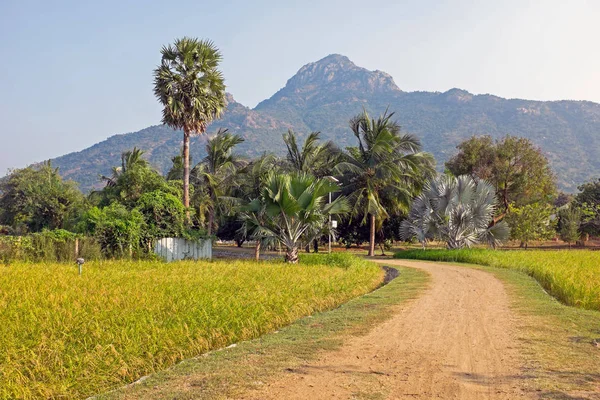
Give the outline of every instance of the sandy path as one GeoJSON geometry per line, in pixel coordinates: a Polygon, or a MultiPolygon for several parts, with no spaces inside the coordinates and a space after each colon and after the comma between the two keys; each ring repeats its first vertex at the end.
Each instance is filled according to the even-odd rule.
{"type": "Polygon", "coordinates": [[[512,399],[525,397],[518,383],[519,363],[513,332],[513,323],[507,296],[501,283],[489,273],[451,265],[397,260],[382,262],[388,265],[402,265],[423,269],[432,275],[431,287],[418,299],[407,305],[396,307],[393,318],[373,328],[368,335],[349,339],[339,351],[325,353],[314,362],[288,373],[279,380],[266,385],[259,391],[244,395],[244,399],[497,399],[512,399]]]}

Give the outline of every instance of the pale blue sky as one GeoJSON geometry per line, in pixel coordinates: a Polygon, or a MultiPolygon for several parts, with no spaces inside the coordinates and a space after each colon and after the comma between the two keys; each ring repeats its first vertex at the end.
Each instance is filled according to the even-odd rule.
{"type": "Polygon", "coordinates": [[[417,1],[382,0],[369,2],[349,0],[257,1],[58,1],[0,0],[0,176],[9,168],[18,167],[85,148],[114,134],[135,131],[160,122],[160,107],[152,93],[152,70],[159,63],[161,46],[183,35],[212,39],[222,51],[224,58],[222,66],[229,92],[240,102],[251,107],[274,93],[303,65],[333,53],[345,54],[359,66],[389,72],[402,90],[444,91],[458,86],[473,93],[492,93],[503,97],[547,100],[570,99],[600,101],[600,54],[597,41],[600,36],[600,1],[591,0],[417,1]]]}

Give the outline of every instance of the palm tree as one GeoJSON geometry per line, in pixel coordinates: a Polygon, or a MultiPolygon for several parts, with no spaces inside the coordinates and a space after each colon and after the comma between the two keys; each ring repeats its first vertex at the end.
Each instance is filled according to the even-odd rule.
{"type": "Polygon", "coordinates": [[[314,176],[319,178],[333,174],[332,170],[338,162],[340,152],[333,142],[329,141],[320,144],[320,132],[311,132],[303,143],[302,148],[298,145],[297,136],[291,129],[282,137],[287,148],[286,164],[291,171],[310,173],[314,176]]]}
{"type": "Polygon", "coordinates": [[[327,203],[327,194],[338,190],[338,186],[325,179],[318,179],[310,175],[301,173],[283,174],[270,173],[266,180],[260,197],[251,202],[250,207],[255,216],[261,216],[262,218],[256,218],[254,224],[258,226],[256,235],[264,237],[273,237],[286,248],[285,260],[289,263],[297,263],[299,242],[302,235],[313,226],[317,226],[325,224],[330,214],[342,214],[348,211],[348,204],[345,198],[341,196],[331,203],[327,203]]]}
{"type": "Polygon", "coordinates": [[[349,197],[353,206],[352,215],[363,215],[363,224],[368,220],[370,227],[369,256],[374,256],[376,226],[389,217],[389,213],[407,209],[413,196],[420,188],[426,176],[433,174],[433,157],[428,153],[420,152],[421,147],[420,142],[415,136],[408,134],[400,134],[400,126],[391,119],[394,114],[387,111],[377,119],[371,119],[366,110],[350,120],[350,127],[358,142],[358,146],[348,148],[343,160],[336,169],[345,175],[344,180],[350,193],[349,197]]]}
{"type": "MultiPolygon", "coordinates": [[[[322,178],[327,176],[331,176],[335,167],[339,163],[340,157],[340,151],[333,142],[329,141],[320,144],[320,132],[311,132],[306,139],[301,148],[298,144],[297,135],[291,130],[282,136],[285,144],[286,144],[287,152],[285,163],[287,169],[293,172],[301,172],[310,174],[318,178],[322,178]]],[[[318,240],[322,235],[326,235],[332,230],[328,223],[322,226],[314,226],[306,231],[303,237],[303,241],[306,247],[306,252],[310,252],[310,243],[313,242],[315,252],[318,252],[318,240]]]]}
{"type": "Polygon", "coordinates": [[[206,149],[207,156],[192,171],[193,183],[202,185],[206,193],[206,197],[210,203],[208,207],[208,235],[212,234],[212,229],[215,222],[215,213],[219,207],[222,212],[225,205],[235,200],[230,196],[226,196],[228,190],[231,186],[238,170],[244,166],[245,162],[233,153],[233,148],[244,140],[241,136],[231,134],[225,129],[219,129],[216,135],[207,142],[206,149]]]}
{"type": "Polygon", "coordinates": [[[222,74],[217,68],[221,58],[220,52],[211,41],[185,37],[176,40],[173,46],[169,45],[162,48],[162,54],[161,65],[154,71],[155,81],[154,93],[163,105],[162,122],[174,128],[183,130],[183,203],[187,210],[187,218],[189,223],[189,178],[190,174],[189,151],[190,135],[195,134],[203,134],[210,123],[221,116],[226,106],[225,86],[222,74]]]}
{"type": "Polygon", "coordinates": [[[265,213],[264,206],[260,199],[266,181],[270,174],[276,170],[277,158],[271,154],[264,154],[258,158],[253,160],[240,170],[238,177],[238,185],[234,188],[232,195],[238,199],[243,204],[240,209],[239,218],[242,223],[242,225],[238,232],[243,237],[255,240],[255,259],[259,262],[261,246],[265,242],[271,242],[272,237],[260,228],[265,225],[265,213]]]}
{"type": "Polygon", "coordinates": [[[134,146],[133,150],[124,151],[121,155],[121,167],[112,167],[112,177],[101,175],[101,179],[106,182],[106,187],[113,187],[117,186],[119,176],[135,167],[147,167],[149,162],[141,157],[146,152],[134,146]]]}
{"type": "Polygon", "coordinates": [[[436,238],[446,241],[448,249],[468,247],[478,243],[485,242],[495,247],[508,238],[509,232],[508,226],[505,221],[494,222],[494,216],[498,208],[498,203],[494,186],[483,180],[477,181],[468,175],[463,175],[456,178],[444,175],[427,183],[422,193],[415,198],[407,219],[401,223],[401,235],[404,240],[415,238],[425,247],[427,241],[436,238]]]}

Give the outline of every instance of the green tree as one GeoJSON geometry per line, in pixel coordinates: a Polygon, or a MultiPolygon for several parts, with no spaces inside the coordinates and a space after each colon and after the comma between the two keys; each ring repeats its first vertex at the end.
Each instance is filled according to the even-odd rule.
{"type": "Polygon", "coordinates": [[[221,54],[214,44],[210,41],[185,37],[176,40],[174,45],[163,46],[161,64],[155,71],[154,93],[164,107],[163,112],[162,122],[175,129],[183,129],[183,203],[187,210],[190,205],[189,179],[190,175],[189,148],[191,134],[204,134],[207,126],[215,119],[220,117],[226,107],[225,86],[222,74],[217,68],[221,59],[221,54]]]}
{"type": "Polygon", "coordinates": [[[235,200],[230,194],[238,170],[244,166],[245,161],[233,153],[234,147],[244,141],[242,137],[220,129],[214,137],[207,142],[206,148],[207,156],[192,170],[192,182],[199,187],[194,191],[203,197],[196,197],[206,200],[208,203],[206,207],[208,214],[208,220],[207,227],[208,235],[211,235],[215,226],[215,218],[218,211],[221,217],[231,210],[232,204],[235,200]]]}
{"type": "Polygon", "coordinates": [[[131,257],[139,248],[143,235],[144,216],[137,209],[129,210],[123,205],[116,202],[102,209],[95,207],[88,211],[86,220],[84,224],[87,229],[94,232],[94,235],[101,247],[103,254],[108,257],[131,257]]]}
{"type": "Polygon", "coordinates": [[[143,194],[137,203],[136,209],[140,212],[144,219],[143,236],[149,244],[153,239],[167,237],[181,237],[184,231],[185,213],[185,209],[181,201],[178,197],[171,194],[160,191],[154,191],[143,194]]]}
{"type": "Polygon", "coordinates": [[[47,229],[51,230],[65,227],[65,225],[84,204],[84,198],[77,188],[74,182],[62,180],[57,168],[53,168],[50,161],[37,167],[30,167],[12,171],[10,175],[0,183],[0,224],[11,226],[17,233],[32,232],[37,232],[47,229]]]}
{"type": "Polygon", "coordinates": [[[344,197],[339,197],[331,203],[327,203],[328,193],[338,191],[338,186],[326,179],[319,179],[307,174],[279,174],[271,173],[267,178],[261,196],[250,203],[248,207],[251,212],[250,218],[264,215],[264,219],[257,219],[253,222],[259,227],[257,235],[273,237],[286,248],[286,263],[297,263],[299,242],[304,232],[312,226],[325,224],[330,214],[342,214],[348,211],[348,203],[344,197]]]}
{"type": "Polygon", "coordinates": [[[472,246],[479,243],[489,243],[493,248],[509,237],[509,228],[504,220],[493,225],[493,219],[497,206],[497,200],[494,188],[491,184],[483,180],[476,180],[467,174],[457,177],[443,175],[428,182],[422,193],[415,198],[407,219],[401,223],[401,237],[405,240],[416,238],[425,247],[427,240],[438,239],[445,241],[449,249],[457,249],[472,246]]]}
{"type": "Polygon", "coordinates": [[[581,211],[575,208],[570,207],[562,210],[559,215],[560,220],[559,225],[559,236],[563,241],[568,243],[570,248],[572,243],[576,242],[580,237],[581,211]]]}
{"type": "Polygon", "coordinates": [[[359,142],[358,147],[349,147],[337,169],[346,176],[343,181],[349,193],[349,198],[352,205],[352,215],[362,215],[364,224],[368,220],[370,225],[369,256],[374,256],[376,240],[375,236],[377,222],[381,223],[389,217],[389,212],[408,208],[414,194],[418,192],[425,177],[433,173],[433,159],[431,155],[420,151],[421,147],[420,142],[415,136],[408,134],[400,134],[400,125],[391,119],[394,114],[386,112],[377,119],[372,119],[365,110],[350,121],[351,130],[359,142]]]}
{"type": "Polygon", "coordinates": [[[278,172],[277,163],[277,159],[271,154],[264,154],[248,163],[238,174],[238,184],[234,188],[232,195],[239,199],[241,206],[239,210],[238,218],[241,225],[237,233],[243,239],[250,239],[255,241],[255,258],[257,262],[260,258],[260,252],[263,242],[268,242],[272,240],[270,233],[264,231],[262,228],[266,223],[266,218],[264,204],[261,200],[262,193],[269,175],[278,172]]]}
{"type": "Polygon", "coordinates": [[[507,215],[506,220],[510,228],[512,238],[521,242],[521,246],[527,248],[530,241],[550,239],[556,234],[555,225],[551,218],[554,210],[550,205],[538,203],[534,203],[519,207],[515,207],[511,206],[507,215]]]}
{"type": "Polygon", "coordinates": [[[127,151],[122,154],[122,160],[121,167],[113,168],[113,176],[109,179],[102,177],[106,182],[106,186],[100,191],[92,194],[92,198],[97,198],[97,205],[104,207],[114,202],[118,202],[124,205],[129,209],[135,208],[139,199],[146,193],[160,191],[178,196],[182,195],[175,182],[167,182],[164,177],[155,170],[151,168],[147,162],[141,158],[143,151],[135,148],[133,151],[127,151]]]}
{"type": "Polygon", "coordinates": [[[454,176],[469,175],[475,178],[486,180],[496,187],[501,206],[500,213],[496,220],[501,219],[509,210],[509,206],[513,204],[518,207],[538,202],[550,203],[556,192],[555,177],[544,154],[528,139],[508,135],[503,138],[495,141],[489,136],[472,137],[458,145],[458,153],[446,163],[446,167],[454,176]]]}
{"type": "MultiPolygon", "coordinates": [[[[291,130],[282,136],[287,149],[285,166],[287,170],[294,172],[307,173],[319,178],[327,177],[332,175],[334,169],[339,162],[341,153],[337,147],[330,141],[321,143],[319,138],[320,132],[313,132],[308,135],[301,148],[298,144],[297,135],[291,130]]],[[[304,233],[303,241],[306,245],[306,251],[310,252],[310,244],[312,241],[315,252],[318,252],[318,239],[324,235],[333,234],[332,230],[328,223],[323,226],[313,226],[304,233]]]]}
{"type": "Polygon", "coordinates": [[[334,168],[339,161],[340,151],[333,142],[329,141],[320,144],[320,132],[311,132],[306,139],[301,148],[298,144],[297,134],[290,130],[282,136],[287,149],[286,160],[287,167],[290,171],[303,172],[308,173],[318,178],[321,178],[332,174],[334,168]]]}

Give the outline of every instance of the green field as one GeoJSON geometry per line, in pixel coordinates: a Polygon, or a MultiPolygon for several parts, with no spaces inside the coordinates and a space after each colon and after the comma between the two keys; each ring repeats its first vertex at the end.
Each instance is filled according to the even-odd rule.
{"type": "Polygon", "coordinates": [[[436,261],[445,261],[476,264],[502,268],[507,268],[524,272],[533,277],[551,294],[565,304],[593,310],[600,310],[600,252],[584,250],[549,250],[525,251],[521,250],[501,251],[478,249],[465,249],[461,250],[412,250],[396,253],[395,258],[408,259],[418,259],[436,261]]]}
{"type": "Polygon", "coordinates": [[[0,398],[83,398],[133,381],[145,375],[165,368],[181,360],[274,330],[303,316],[334,307],[352,298],[370,291],[380,285],[383,275],[379,267],[345,256],[304,259],[302,264],[294,266],[276,262],[261,263],[234,261],[164,263],[115,261],[85,264],[83,276],[78,276],[76,267],[63,264],[16,264],[0,267],[0,398]]]}

